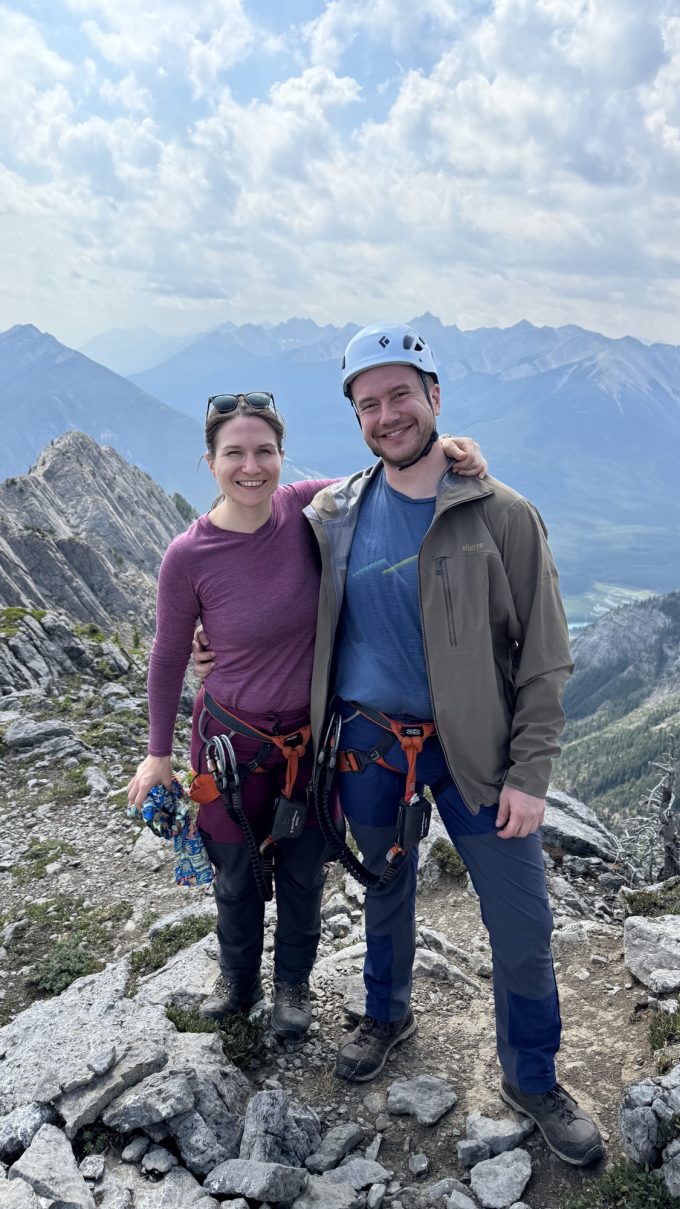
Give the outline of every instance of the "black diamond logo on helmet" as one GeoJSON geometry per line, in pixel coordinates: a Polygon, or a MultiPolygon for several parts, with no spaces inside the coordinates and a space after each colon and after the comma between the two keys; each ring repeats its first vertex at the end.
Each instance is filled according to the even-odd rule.
{"type": "Polygon", "coordinates": [[[384,350],[391,341],[387,335],[383,335],[378,342],[384,350]]]}

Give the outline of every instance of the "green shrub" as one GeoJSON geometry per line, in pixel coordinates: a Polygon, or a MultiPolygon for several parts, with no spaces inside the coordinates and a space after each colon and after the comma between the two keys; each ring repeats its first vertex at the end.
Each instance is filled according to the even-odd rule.
{"type": "Polygon", "coordinates": [[[18,960],[33,964],[33,971],[27,982],[37,993],[58,994],[77,978],[102,968],[101,957],[116,941],[116,925],[128,919],[133,911],[131,902],[123,901],[98,907],[84,908],[84,899],[64,895],[44,902],[28,903],[24,909],[29,926],[12,938],[12,946],[18,960]]]}
{"type": "Polygon", "coordinates": [[[179,1033],[218,1033],[220,1028],[218,1021],[211,1018],[203,1018],[199,1016],[197,1011],[192,1011],[171,1005],[166,1007],[165,1014],[179,1033]]]}
{"type": "Polygon", "coordinates": [[[443,873],[453,877],[463,877],[467,872],[466,867],[456,848],[447,840],[442,837],[435,840],[431,849],[431,856],[443,873]]]}
{"type": "Polygon", "coordinates": [[[260,1018],[250,1018],[243,1013],[225,1017],[220,1027],[220,1034],[225,1055],[236,1065],[242,1069],[248,1069],[264,1061],[266,1057],[265,1036],[264,1024],[260,1018]]]}
{"type": "Polygon", "coordinates": [[[115,1131],[105,1126],[101,1122],[85,1126],[73,1139],[72,1145],[76,1158],[79,1163],[88,1156],[104,1154],[115,1148],[121,1149],[130,1138],[124,1138],[115,1131]]]}
{"type": "Polygon", "coordinates": [[[25,617],[28,612],[27,608],[19,606],[0,608],[0,636],[8,638],[15,636],[18,632],[17,623],[25,617]]]}
{"type": "Polygon", "coordinates": [[[86,638],[99,643],[106,641],[106,636],[98,625],[94,623],[78,623],[74,628],[74,633],[78,636],[86,638]]]}
{"type": "Polygon", "coordinates": [[[652,1050],[658,1050],[669,1044],[680,1040],[680,1010],[671,1014],[659,1012],[654,1014],[651,1020],[649,1028],[649,1039],[652,1050]]]}
{"type": "Polygon", "coordinates": [[[103,968],[103,964],[95,959],[81,947],[78,937],[69,937],[68,939],[58,942],[45,960],[37,963],[27,982],[37,990],[49,995],[58,995],[76,979],[85,975],[97,972],[103,968]]]}
{"type": "Polygon", "coordinates": [[[224,1053],[229,1060],[242,1069],[247,1069],[259,1064],[266,1059],[265,1030],[263,1021],[257,1017],[251,1019],[244,1013],[226,1016],[220,1024],[214,1020],[201,1018],[197,1012],[170,1006],[166,1008],[166,1016],[174,1025],[178,1032],[207,1033],[219,1033],[224,1053]]]}
{"type": "Polygon", "coordinates": [[[165,965],[168,959],[184,948],[196,942],[214,930],[215,922],[211,915],[190,916],[182,923],[161,930],[148,945],[131,953],[131,969],[134,976],[141,977],[165,965]]]}
{"type": "Polygon", "coordinates": [[[610,1170],[580,1193],[571,1197],[563,1204],[562,1209],[679,1209],[680,1198],[671,1197],[657,1174],[643,1170],[630,1160],[618,1160],[610,1170]]]}
{"type": "Polygon", "coordinates": [[[13,881],[19,885],[44,877],[47,865],[65,855],[75,855],[75,850],[72,846],[59,841],[51,840],[32,840],[26,851],[23,864],[14,866],[12,870],[13,881]]]}
{"type": "Polygon", "coordinates": [[[178,492],[172,494],[171,498],[178,512],[187,525],[191,524],[197,517],[197,513],[190,503],[178,492]]]}
{"type": "Polygon", "coordinates": [[[627,911],[631,915],[653,917],[668,914],[680,914],[680,879],[673,879],[672,884],[667,886],[662,885],[654,889],[642,889],[626,895],[625,899],[627,911]]]}

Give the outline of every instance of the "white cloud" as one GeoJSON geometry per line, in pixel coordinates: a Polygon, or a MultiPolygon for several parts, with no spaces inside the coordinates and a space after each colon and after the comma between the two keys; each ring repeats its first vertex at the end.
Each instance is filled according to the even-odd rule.
{"type": "Polygon", "coordinates": [[[0,147],[8,169],[0,194],[11,215],[10,241],[23,240],[2,265],[10,301],[29,296],[32,278],[44,312],[103,327],[136,319],[152,322],[157,311],[210,320],[282,318],[305,310],[321,320],[369,319],[381,311],[410,314],[428,307],[457,322],[567,321],[677,340],[680,154],[680,17],[677,1],[644,7],[636,0],[430,0],[320,1],[317,19],[286,33],[257,24],[244,0],[65,0],[72,24],[71,40],[52,38],[47,25],[0,7],[0,29],[6,48],[0,147]],[[38,213],[45,219],[37,235],[26,217],[38,213]],[[54,301],[60,288],[73,307],[54,301]]]}
{"type": "Polygon", "coordinates": [[[420,4],[414,4],[409,0],[371,0],[370,4],[362,0],[330,0],[321,14],[303,27],[302,33],[309,43],[312,62],[337,68],[344,53],[361,37],[367,37],[391,48],[398,55],[420,41],[424,44],[454,33],[460,26],[471,4],[449,0],[420,0],[420,4]]]}

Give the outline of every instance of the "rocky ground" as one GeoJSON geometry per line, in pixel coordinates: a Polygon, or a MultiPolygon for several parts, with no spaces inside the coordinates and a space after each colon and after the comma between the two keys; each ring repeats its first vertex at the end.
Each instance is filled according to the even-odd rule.
{"type": "MultiPolygon", "coordinates": [[[[0,1025],[14,1021],[29,1004],[61,989],[73,974],[84,974],[138,951],[168,914],[188,910],[212,911],[211,895],[174,887],[172,853],[147,830],[125,816],[125,785],[144,749],[145,714],[142,661],[128,657],[126,669],[87,671],[49,691],[8,694],[0,700],[0,765],[5,791],[0,809],[0,1025]]],[[[419,940],[413,1005],[420,1025],[415,1036],[394,1051],[380,1077],[366,1086],[338,1083],[333,1073],[334,1054],[360,1004],[362,951],[361,891],[337,866],[331,866],[325,899],[323,936],[313,982],[315,1023],[303,1045],[283,1047],[268,1036],[265,1057],[247,1074],[252,1090],[284,1088],[319,1115],[322,1131],[351,1122],[364,1131],[361,1153],[373,1144],[379,1162],[390,1172],[385,1205],[415,1204],[403,1190],[454,1176],[469,1192],[469,1172],[458,1159],[457,1144],[470,1133],[469,1114],[502,1119],[509,1115],[499,1099],[489,952],[476,901],[463,875],[447,870],[446,850],[429,840],[423,847],[417,917],[419,940]],[[427,1075],[441,1079],[456,1100],[434,1125],[389,1110],[388,1094],[395,1082],[427,1075]]],[[[622,1153],[617,1114],[625,1087],[657,1069],[648,1038],[648,993],[624,968],[623,905],[605,831],[590,827],[587,816],[559,830],[569,811],[555,798],[546,830],[546,858],[556,918],[555,953],[565,1030],[559,1076],[602,1125],[610,1160],[622,1153]]],[[[139,1002],[197,1004],[217,971],[214,942],[210,936],[190,950],[189,964],[146,977],[138,991],[139,1002]]],[[[534,1209],[557,1209],[598,1174],[570,1169],[552,1157],[534,1132],[521,1145],[531,1158],[531,1178],[517,1201],[534,1209]]],[[[187,749],[188,721],[178,727],[177,750],[187,749]]],[[[273,946],[273,910],[268,912],[267,955],[273,946]]]]}

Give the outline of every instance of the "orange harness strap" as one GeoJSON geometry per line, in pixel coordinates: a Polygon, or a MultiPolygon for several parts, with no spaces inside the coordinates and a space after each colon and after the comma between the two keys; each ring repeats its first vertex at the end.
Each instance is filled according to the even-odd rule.
{"type": "MultiPolygon", "coordinates": [[[[405,723],[390,718],[386,715],[369,707],[354,702],[350,703],[363,715],[396,738],[407,758],[406,782],[404,798],[408,803],[416,792],[416,763],[426,741],[437,733],[434,722],[405,723]]],[[[366,753],[350,750],[339,752],[338,767],[340,771],[362,772],[368,763],[376,763],[393,771],[397,771],[383,759],[391,744],[380,741],[371,752],[366,753]]]]}
{"type": "MultiPolygon", "coordinates": [[[[283,793],[286,798],[290,798],[297,778],[300,758],[304,756],[311,737],[311,724],[305,724],[296,731],[284,736],[277,735],[262,731],[239,718],[219,703],[206,691],[204,695],[204,706],[210,715],[229,729],[243,736],[259,740],[264,746],[277,747],[287,762],[285,783],[283,793]]],[[[252,772],[262,772],[261,760],[267,758],[258,753],[257,764],[248,768],[252,772]]],[[[214,796],[219,796],[218,790],[214,796]]]]}

